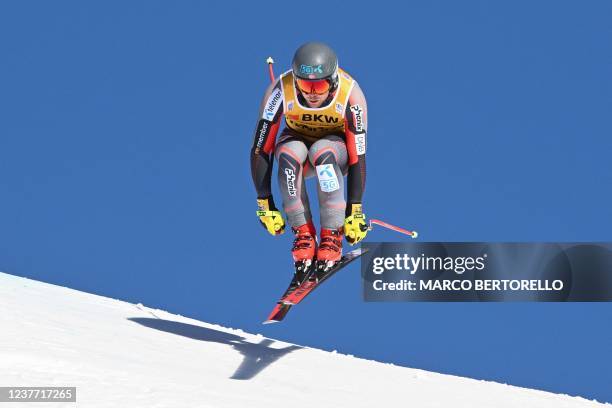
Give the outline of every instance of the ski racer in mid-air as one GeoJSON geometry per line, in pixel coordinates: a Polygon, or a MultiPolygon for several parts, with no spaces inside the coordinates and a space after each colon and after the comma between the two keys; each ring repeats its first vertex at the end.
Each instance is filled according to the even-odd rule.
{"type": "Polygon", "coordinates": [[[257,193],[258,213],[260,221],[270,234],[277,235],[284,233],[285,224],[282,215],[275,206],[271,190],[271,180],[273,157],[278,163],[278,182],[287,221],[295,235],[292,252],[295,264],[308,267],[315,260],[330,266],[342,259],[342,236],[352,245],[366,237],[367,227],[362,205],[366,174],[365,155],[366,151],[367,105],[362,91],[355,80],[339,67],[336,53],[324,43],[309,42],[301,46],[294,55],[292,69],[284,73],[267,89],[261,105],[250,156],[252,176],[257,193]],[[320,217],[320,239],[317,246],[316,233],[305,185],[305,179],[316,175],[320,217]],[[277,141],[276,137],[283,115],[285,120],[285,126],[277,141]],[[344,175],[347,176],[347,200],[344,191],[344,175]]]}

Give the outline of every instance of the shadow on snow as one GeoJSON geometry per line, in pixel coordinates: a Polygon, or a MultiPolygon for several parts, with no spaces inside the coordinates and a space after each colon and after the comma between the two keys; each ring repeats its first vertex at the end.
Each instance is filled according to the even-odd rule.
{"type": "Polygon", "coordinates": [[[230,378],[240,380],[247,380],[253,378],[268,366],[280,358],[289,353],[302,348],[294,345],[279,349],[270,347],[275,341],[268,339],[264,339],[259,343],[250,343],[243,337],[204,327],[173,321],[156,318],[149,318],[136,317],[127,319],[150,328],[175,334],[201,341],[214,342],[229,345],[239,352],[244,356],[244,360],[234,373],[230,378]]]}

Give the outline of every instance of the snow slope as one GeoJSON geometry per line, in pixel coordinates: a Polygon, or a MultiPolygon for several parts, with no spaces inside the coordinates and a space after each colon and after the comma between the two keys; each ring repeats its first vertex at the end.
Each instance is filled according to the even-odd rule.
{"type": "Polygon", "coordinates": [[[271,408],[284,406],[299,407],[364,407],[383,406],[475,408],[480,407],[520,407],[557,408],[610,406],[578,398],[395,366],[298,346],[198,321],[137,305],[0,273],[0,386],[77,386],[77,403],[26,403],[18,406],[87,407],[202,407],[271,408]]]}

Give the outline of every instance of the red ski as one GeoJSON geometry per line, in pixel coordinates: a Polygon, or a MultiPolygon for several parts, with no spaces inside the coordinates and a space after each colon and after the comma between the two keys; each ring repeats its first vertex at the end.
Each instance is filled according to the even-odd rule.
{"type": "Polygon", "coordinates": [[[350,263],[368,251],[364,248],[359,248],[345,254],[339,261],[329,268],[319,267],[310,267],[306,276],[299,285],[295,285],[296,281],[296,275],[284,295],[281,298],[268,317],[263,323],[267,324],[279,322],[283,320],[292,306],[300,302],[323,282],[350,263]]]}
{"type": "Polygon", "coordinates": [[[284,319],[286,315],[291,307],[291,305],[285,304],[281,301],[279,301],[263,324],[269,324],[278,322],[284,319]]]}
{"type": "Polygon", "coordinates": [[[266,324],[278,322],[282,320],[288,312],[291,307],[292,306],[283,302],[286,297],[293,291],[299,287],[310,274],[315,264],[307,265],[301,262],[295,263],[295,270],[294,275],[288,287],[268,317],[263,323],[266,324]]]}

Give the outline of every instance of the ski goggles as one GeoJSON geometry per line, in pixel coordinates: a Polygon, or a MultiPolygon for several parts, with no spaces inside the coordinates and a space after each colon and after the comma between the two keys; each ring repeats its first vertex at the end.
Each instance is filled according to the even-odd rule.
{"type": "Polygon", "coordinates": [[[326,92],[330,91],[331,86],[330,82],[326,79],[318,80],[309,80],[298,78],[296,80],[296,84],[298,88],[302,93],[311,94],[317,94],[321,95],[326,93],[326,92]]]}

